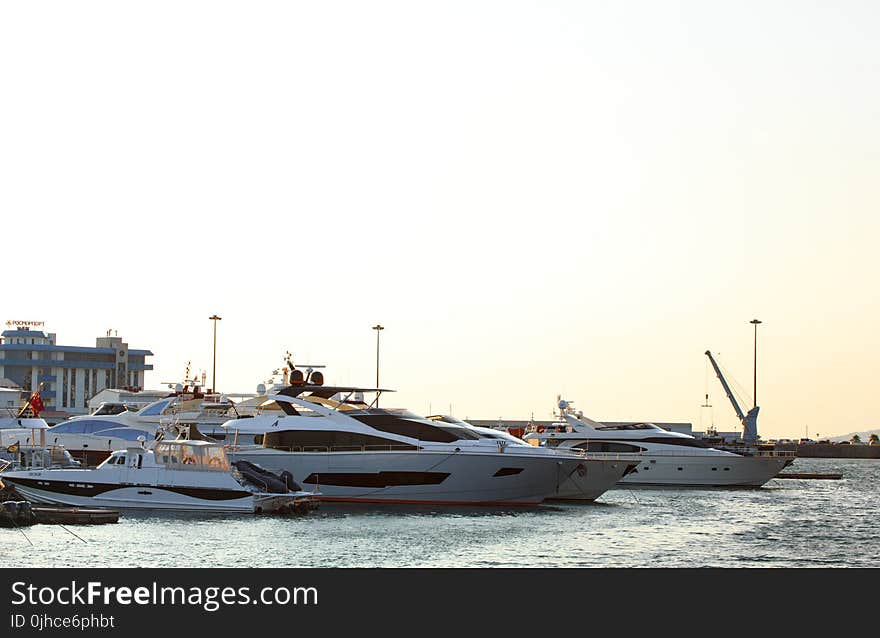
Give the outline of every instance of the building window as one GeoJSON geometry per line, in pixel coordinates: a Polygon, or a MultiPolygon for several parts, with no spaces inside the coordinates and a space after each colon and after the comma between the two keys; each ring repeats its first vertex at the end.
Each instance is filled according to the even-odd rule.
{"type": "Polygon", "coordinates": [[[68,405],[68,385],[69,369],[64,369],[62,373],[62,407],[66,408],[68,405]]]}
{"type": "Polygon", "coordinates": [[[76,380],[76,369],[70,369],[70,407],[77,407],[76,380]]]}

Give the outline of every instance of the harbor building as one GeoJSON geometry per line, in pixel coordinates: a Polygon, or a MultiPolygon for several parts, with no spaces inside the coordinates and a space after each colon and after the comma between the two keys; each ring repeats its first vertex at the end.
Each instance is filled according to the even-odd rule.
{"type": "Polygon", "coordinates": [[[148,349],[133,349],[110,329],[105,336],[96,338],[95,347],[58,345],[56,334],[43,331],[44,322],[22,321],[7,321],[7,329],[3,331],[0,340],[0,377],[30,393],[42,384],[41,397],[47,411],[71,414],[88,414],[90,398],[105,388],[143,389],[145,372],[154,368],[145,360],[154,354],[148,349]]]}

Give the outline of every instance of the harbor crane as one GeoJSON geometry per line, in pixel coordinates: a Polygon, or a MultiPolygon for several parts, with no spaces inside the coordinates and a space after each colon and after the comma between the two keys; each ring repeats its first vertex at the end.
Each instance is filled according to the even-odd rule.
{"type": "Polygon", "coordinates": [[[726,394],[743,426],[742,436],[742,440],[747,443],[756,443],[758,439],[757,424],[757,417],[760,407],[755,405],[746,413],[744,413],[736,400],[732,391],[710,351],[708,349],[705,353],[709,359],[719,379],[726,394]]]}

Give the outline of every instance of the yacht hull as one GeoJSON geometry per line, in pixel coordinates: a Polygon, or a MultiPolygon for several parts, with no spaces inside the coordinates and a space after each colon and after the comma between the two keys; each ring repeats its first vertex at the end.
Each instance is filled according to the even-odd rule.
{"type": "Polygon", "coordinates": [[[264,448],[246,448],[227,452],[230,460],[247,460],[273,472],[288,470],[303,487],[321,492],[318,500],[348,502],[468,505],[536,505],[553,495],[559,486],[583,461],[571,457],[506,453],[495,454],[447,450],[356,452],[290,452],[264,448]]]}
{"type": "Polygon", "coordinates": [[[759,487],[765,484],[794,460],[790,457],[774,456],[761,456],[713,455],[697,456],[653,455],[646,451],[643,461],[619,482],[619,486],[674,486],[697,487],[759,487]]]}
{"type": "Polygon", "coordinates": [[[615,487],[618,482],[630,471],[636,466],[636,461],[595,459],[591,459],[583,463],[567,476],[565,480],[561,483],[550,500],[569,501],[594,501],[606,491],[615,487]]]}
{"type": "Polygon", "coordinates": [[[68,481],[48,481],[44,480],[11,478],[4,475],[3,480],[29,501],[46,504],[85,507],[105,507],[115,509],[143,509],[191,511],[242,512],[249,513],[255,511],[255,498],[253,494],[242,490],[206,490],[203,498],[184,493],[171,487],[166,488],[151,486],[115,486],[83,483],[81,489],[68,481]],[[104,490],[94,496],[72,493],[71,490],[86,491],[90,485],[104,490]]]}

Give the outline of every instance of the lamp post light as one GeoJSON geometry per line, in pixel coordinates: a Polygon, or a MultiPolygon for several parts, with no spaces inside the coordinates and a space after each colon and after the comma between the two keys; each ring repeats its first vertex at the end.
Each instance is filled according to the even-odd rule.
{"type": "Polygon", "coordinates": [[[757,369],[757,326],[762,323],[759,319],[754,319],[749,322],[754,325],[754,347],[753,382],[753,387],[754,407],[757,407],[757,393],[756,389],[757,383],[756,379],[757,369]]]}
{"type": "MultiPolygon", "coordinates": [[[[385,329],[382,325],[378,324],[372,327],[376,332],[376,389],[380,388],[379,387],[379,342],[380,332],[385,329]]],[[[377,408],[379,404],[379,398],[377,394],[376,403],[377,408]]]]}
{"type": "Polygon", "coordinates": [[[216,314],[215,314],[208,318],[214,322],[213,337],[213,359],[212,382],[212,389],[215,393],[217,391],[216,376],[216,360],[217,326],[217,321],[223,319],[216,314]]]}

